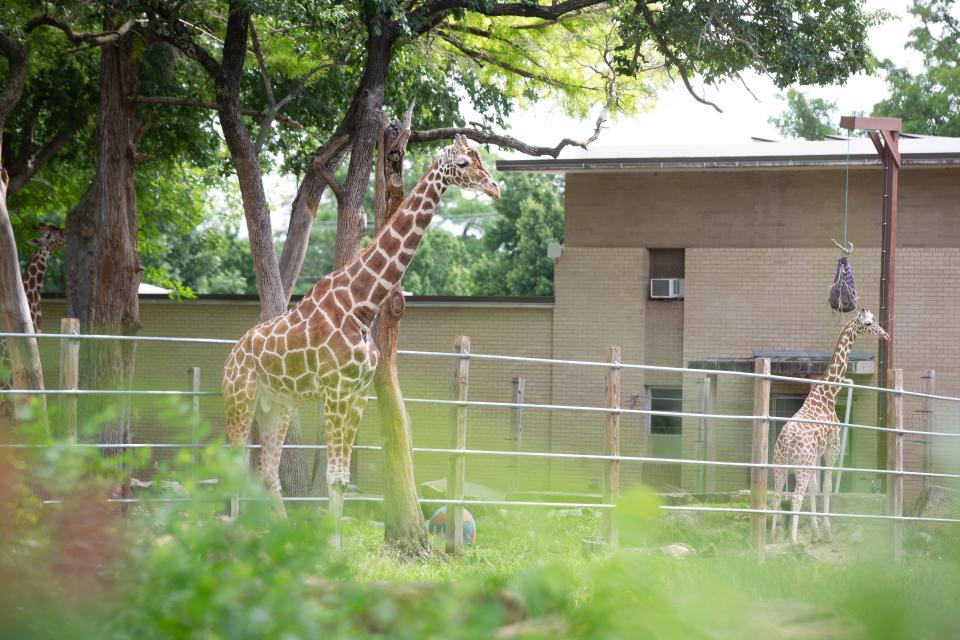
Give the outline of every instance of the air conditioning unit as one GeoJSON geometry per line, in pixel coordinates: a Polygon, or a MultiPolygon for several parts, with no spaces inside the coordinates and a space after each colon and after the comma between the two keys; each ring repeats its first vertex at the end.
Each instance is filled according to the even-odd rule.
{"type": "Polygon", "coordinates": [[[683,290],[683,278],[652,278],[650,281],[650,298],[655,299],[681,299],[684,297],[683,290]]]}

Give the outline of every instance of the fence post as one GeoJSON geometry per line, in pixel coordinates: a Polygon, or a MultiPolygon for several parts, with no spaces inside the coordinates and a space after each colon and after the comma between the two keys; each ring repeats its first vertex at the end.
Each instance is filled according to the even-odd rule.
{"type": "Polygon", "coordinates": [[[197,448],[200,417],[200,398],[198,394],[200,390],[200,367],[187,367],[188,383],[193,394],[191,399],[192,403],[191,424],[191,439],[193,458],[194,472],[198,463],[198,452],[197,448]]]}
{"type": "MultiPolygon", "coordinates": [[[[707,460],[706,442],[707,426],[707,420],[704,416],[698,420],[697,443],[697,457],[701,460],[707,460]]],[[[705,414],[710,401],[711,380],[709,375],[704,375],[701,382],[701,395],[699,405],[700,412],[705,414]]],[[[706,465],[696,465],[696,485],[698,494],[706,491],[706,465]]]]}
{"type": "MultiPolygon", "coordinates": [[[[887,378],[893,382],[893,388],[898,392],[893,395],[892,402],[887,403],[889,414],[888,426],[898,432],[887,432],[888,440],[888,468],[898,472],[903,472],[903,394],[903,374],[902,369],[891,369],[887,378]]],[[[899,473],[891,476],[887,484],[888,504],[891,515],[898,517],[903,517],[903,488],[904,482],[903,475],[899,473]]],[[[893,520],[892,536],[894,560],[898,562],[902,559],[903,547],[903,522],[899,520],[893,520]]]]}
{"type": "MultiPolygon", "coordinates": [[[[462,453],[451,454],[447,482],[447,491],[450,498],[459,502],[447,505],[446,520],[446,552],[459,555],[463,549],[463,505],[458,503],[464,499],[465,470],[465,459],[462,453]]],[[[460,355],[456,361],[453,382],[453,395],[455,400],[464,401],[468,400],[468,387],[470,340],[468,336],[460,336],[455,339],[454,351],[460,355]]],[[[455,409],[455,417],[451,430],[451,449],[466,450],[467,405],[458,405],[455,409]]]]}
{"type": "MultiPolygon", "coordinates": [[[[621,370],[619,366],[612,366],[607,369],[606,382],[606,403],[611,412],[607,414],[605,433],[605,456],[620,456],[620,423],[621,393],[621,370]]],[[[607,460],[605,464],[605,474],[603,486],[603,503],[612,504],[618,499],[620,492],[620,460],[607,460]]],[[[602,532],[608,544],[612,547],[618,546],[618,533],[612,509],[603,509],[602,532]]],[[[619,365],[621,361],[620,346],[609,346],[608,351],[608,363],[619,365]]]]}
{"type": "MultiPolygon", "coordinates": [[[[716,460],[716,438],[717,424],[715,419],[711,418],[705,418],[705,425],[706,430],[705,437],[705,460],[716,460]]],[[[705,413],[710,414],[716,414],[718,387],[718,374],[711,374],[707,376],[709,383],[709,388],[707,392],[707,401],[705,409],[705,413]]],[[[716,473],[717,467],[711,465],[707,465],[705,471],[705,475],[706,493],[712,493],[716,491],[716,473]]]]}
{"type": "MultiPolygon", "coordinates": [[[[513,446],[514,452],[520,452],[522,449],[522,441],[523,427],[522,423],[523,411],[522,407],[516,406],[513,410],[513,446]]],[[[520,405],[524,403],[525,391],[525,379],[522,377],[517,377],[513,379],[514,390],[513,397],[513,404],[520,405]]],[[[513,461],[514,471],[513,488],[514,492],[518,492],[520,485],[520,456],[515,456],[513,461]]]]}
{"type": "MultiPolygon", "coordinates": [[[[934,403],[933,398],[924,398],[921,413],[920,430],[928,432],[933,431],[934,403]]],[[[931,440],[930,436],[921,436],[920,440],[921,466],[921,471],[928,474],[932,469],[931,440]]],[[[922,383],[922,392],[931,395],[935,394],[936,378],[936,372],[932,368],[924,371],[921,379],[922,383]]],[[[926,477],[922,477],[922,488],[926,489],[928,481],[926,477]]]]}
{"type": "MultiPolygon", "coordinates": [[[[756,464],[767,464],[768,446],[770,393],[771,380],[756,378],[755,383],[754,415],[762,417],[754,421],[752,443],[752,452],[751,463],[756,464]]],[[[751,470],[751,509],[767,510],[767,468],[754,466],[751,470]]],[[[762,557],[765,549],[766,513],[752,513],[751,518],[751,542],[762,557]]],[[[771,359],[758,357],[755,361],[755,372],[759,374],[771,375],[771,359]]]]}
{"type": "MultiPolygon", "coordinates": [[[[79,386],[79,339],[61,338],[59,350],[59,385],[61,390],[77,390],[79,386]]],[[[77,395],[60,395],[61,434],[74,443],[77,439],[77,395]]],[[[75,318],[62,318],[60,325],[60,334],[79,335],[79,320],[75,318]]]]}

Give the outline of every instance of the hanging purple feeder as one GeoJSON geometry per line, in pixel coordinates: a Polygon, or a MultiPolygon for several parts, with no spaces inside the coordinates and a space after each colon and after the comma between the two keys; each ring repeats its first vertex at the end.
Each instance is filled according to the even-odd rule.
{"type": "Polygon", "coordinates": [[[844,313],[849,312],[855,309],[857,300],[855,284],[847,255],[842,255],[838,261],[835,275],[833,283],[830,289],[829,299],[830,307],[836,311],[844,313]]]}

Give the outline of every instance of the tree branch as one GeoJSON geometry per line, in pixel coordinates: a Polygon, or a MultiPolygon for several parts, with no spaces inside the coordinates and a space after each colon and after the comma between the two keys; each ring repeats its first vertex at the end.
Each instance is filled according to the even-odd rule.
{"type": "Polygon", "coordinates": [[[454,138],[458,133],[480,144],[494,144],[502,148],[510,148],[530,156],[550,156],[556,159],[563,149],[569,146],[575,146],[585,149],[598,138],[606,121],[608,112],[605,106],[596,122],[594,130],[589,138],[582,140],[577,140],[570,138],[565,138],[553,147],[532,145],[506,134],[498,134],[486,129],[463,127],[450,127],[416,131],[411,131],[409,143],[423,143],[454,138]]]}
{"type": "MultiPolygon", "coordinates": [[[[144,104],[159,104],[181,106],[186,106],[205,109],[218,110],[219,106],[215,103],[192,99],[180,98],[161,96],[137,96],[132,99],[136,102],[144,104]]],[[[285,116],[276,115],[274,119],[289,126],[299,129],[305,128],[303,124],[296,120],[285,116]]],[[[264,111],[246,108],[241,108],[241,114],[249,116],[264,117],[269,113],[264,111]]]]}
{"type": "Polygon", "coordinates": [[[636,0],[635,11],[641,13],[649,29],[657,42],[658,48],[663,54],[677,69],[682,81],[690,95],[697,101],[701,103],[712,107],[718,112],[722,113],[722,109],[716,104],[697,95],[694,90],[689,80],[688,73],[685,65],[671,50],[668,42],[658,29],[651,12],[647,6],[645,0],[636,0]]]}
{"type": "Polygon", "coordinates": [[[545,75],[526,70],[504,61],[499,60],[486,52],[472,48],[443,31],[439,31],[437,35],[443,40],[477,63],[488,63],[506,71],[531,80],[535,80],[553,86],[589,90],[591,87],[563,82],[545,75]]]}
{"type": "Polygon", "coordinates": [[[568,0],[550,5],[542,5],[524,2],[516,3],[495,3],[484,6],[471,0],[432,0],[409,13],[409,23],[414,25],[414,29],[417,34],[423,34],[434,28],[450,13],[457,10],[465,10],[488,16],[513,16],[538,18],[549,21],[553,21],[579,10],[608,2],[608,0],[568,0]]]}
{"type": "Polygon", "coordinates": [[[166,7],[159,3],[152,8],[156,15],[162,18],[168,29],[164,31],[152,27],[153,34],[161,40],[175,47],[200,64],[203,69],[212,77],[215,83],[219,86],[225,82],[226,78],[222,67],[210,52],[194,41],[193,37],[183,28],[183,22],[172,15],[166,7]]]}
{"type": "Polygon", "coordinates": [[[14,194],[33,178],[39,170],[65,146],[73,139],[76,134],[84,125],[89,117],[86,109],[81,109],[75,119],[67,126],[58,131],[56,135],[48,141],[36,151],[24,156],[17,161],[16,166],[12,168],[8,190],[8,195],[14,194]]]}
{"type": "Polygon", "coordinates": [[[77,45],[85,44],[96,47],[104,46],[115,42],[121,38],[137,24],[133,18],[125,22],[117,29],[94,33],[74,32],[69,24],[45,14],[32,19],[26,25],[25,29],[27,33],[42,25],[50,26],[61,30],[72,44],[77,45]]]}
{"type": "Polygon", "coordinates": [[[0,94],[0,148],[2,148],[2,130],[7,118],[16,106],[21,97],[27,74],[27,50],[26,46],[16,41],[0,31],[0,55],[8,59],[8,68],[6,82],[0,94]]]}

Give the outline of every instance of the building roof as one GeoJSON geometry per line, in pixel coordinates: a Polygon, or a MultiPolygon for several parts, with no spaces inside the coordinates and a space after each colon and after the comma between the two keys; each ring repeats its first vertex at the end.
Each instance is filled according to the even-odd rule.
{"type": "MultiPolygon", "coordinates": [[[[848,140],[844,138],[815,141],[792,140],[772,141],[755,138],[753,142],[731,144],[600,146],[585,149],[566,147],[559,158],[529,158],[501,160],[496,163],[497,170],[556,173],[600,171],[653,171],[763,169],[775,169],[843,166],[847,160],[848,140]]],[[[900,151],[904,167],[921,166],[960,166],[960,137],[919,136],[904,134],[900,140],[900,151]]],[[[849,140],[850,168],[878,167],[880,163],[873,143],[868,138],[853,138],[849,140]]]]}

